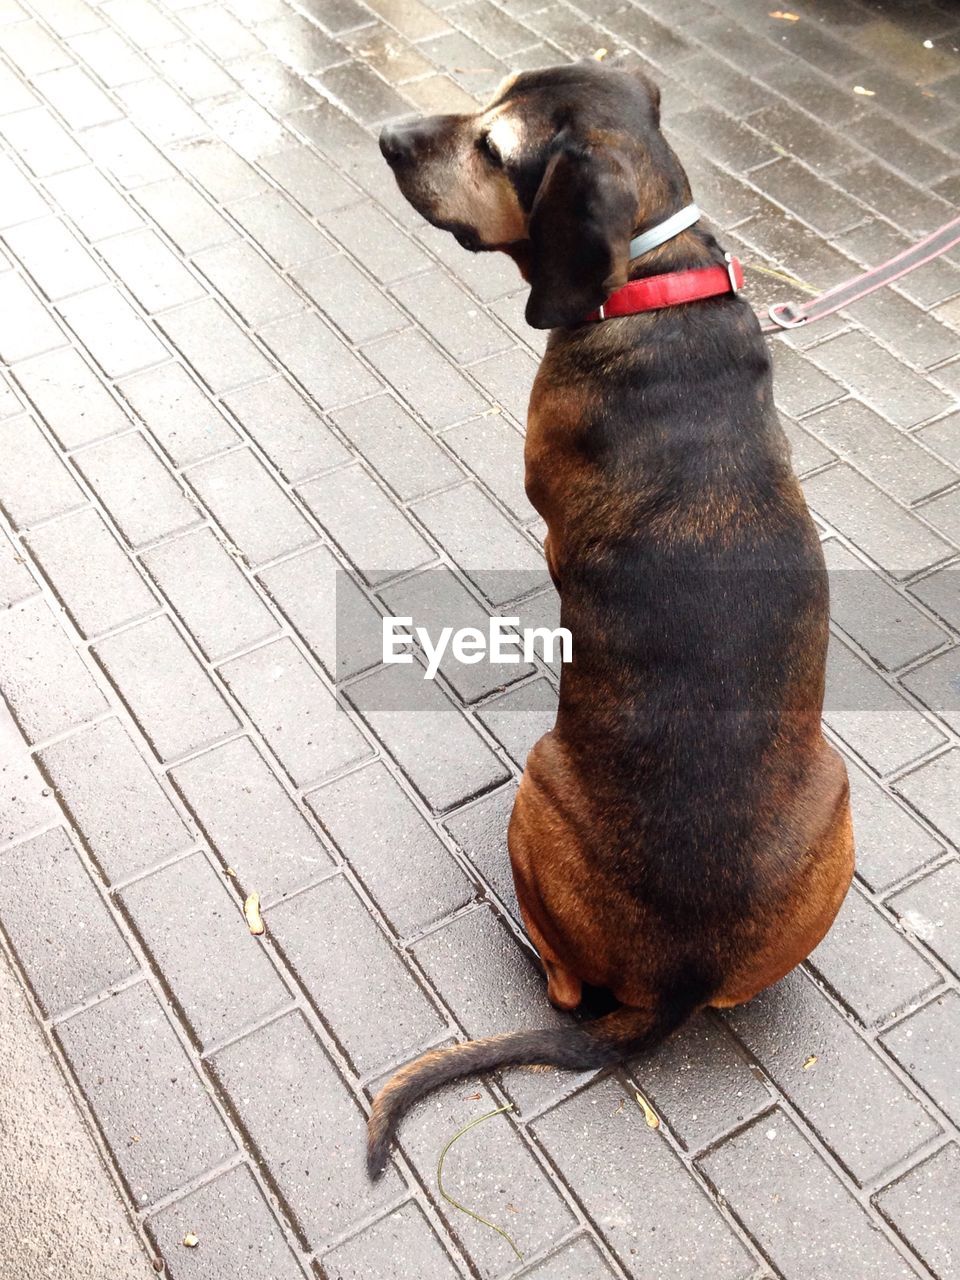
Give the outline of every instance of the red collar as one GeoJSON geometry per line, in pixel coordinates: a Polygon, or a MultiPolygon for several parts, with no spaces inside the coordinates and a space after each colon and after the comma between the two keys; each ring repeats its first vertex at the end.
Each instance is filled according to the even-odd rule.
{"type": "Polygon", "coordinates": [[[594,322],[667,307],[729,293],[737,294],[744,285],[743,267],[738,259],[727,253],[727,264],[663,274],[631,281],[613,293],[602,306],[585,317],[585,322],[594,322]]]}

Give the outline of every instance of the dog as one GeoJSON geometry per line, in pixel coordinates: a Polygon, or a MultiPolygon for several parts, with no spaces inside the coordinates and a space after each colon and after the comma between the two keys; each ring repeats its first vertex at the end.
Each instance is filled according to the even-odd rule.
{"type": "Polygon", "coordinates": [[[737,291],[738,276],[714,236],[700,224],[686,175],[659,128],[659,89],[640,71],[589,62],[517,74],[476,114],[438,116],[382,131],[380,145],[404,196],[432,225],[450,231],[468,250],[506,252],[530,284],[526,321],[550,333],[531,393],[525,449],[526,493],[546,523],[545,555],[573,641],[572,661],[562,669],[556,724],[530,751],[511,817],[508,844],[521,916],[546,972],[548,998],[561,1010],[575,1010],[586,987],[607,989],[617,1006],[603,1017],[546,1030],[517,1031],[430,1052],[398,1072],[374,1099],[368,1127],[368,1170],[379,1175],[403,1111],[426,1092],[457,1077],[517,1064],[599,1069],[657,1045],[698,1009],[744,1003],[795,968],[825,936],[853,879],[854,849],[846,766],[823,736],[821,722],[828,630],[828,586],[822,553],[773,403],[771,362],[753,310],[737,291]],[[715,295],[621,315],[616,309],[625,286],[663,290],[663,276],[712,269],[730,276],[715,295]],[[682,229],[649,250],[643,245],[668,225],[682,229]]]}

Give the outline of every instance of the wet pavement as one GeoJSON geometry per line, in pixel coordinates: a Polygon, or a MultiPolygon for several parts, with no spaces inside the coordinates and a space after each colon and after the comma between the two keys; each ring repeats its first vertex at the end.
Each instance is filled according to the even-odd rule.
{"type": "Polygon", "coordinates": [[[741,255],[756,305],[797,295],[783,273],[825,289],[955,217],[960,183],[960,11],[952,3],[708,3],[704,0],[423,3],[419,0],[2,1],[0,33],[0,686],[13,717],[0,777],[0,927],[35,1012],[99,1133],[148,1254],[179,1280],[524,1277],[541,1280],[951,1277],[960,1273],[960,991],[960,771],[957,637],[960,630],[960,254],[955,252],[817,327],[774,340],[778,400],[832,572],[834,629],[826,730],[850,762],[859,875],[833,932],[804,967],[745,1009],[696,1019],[647,1063],[600,1077],[515,1071],[441,1091],[410,1114],[393,1167],[375,1187],[362,1172],[363,1106],[391,1068],[450,1038],[556,1021],[517,925],[505,854],[505,827],[522,758],[554,713],[556,669],[538,657],[503,671],[443,664],[436,683],[376,662],[379,614],[514,613],[532,627],[557,615],[541,556],[542,526],[522,495],[522,427],[542,335],[522,323],[524,290],[511,263],[467,255],[402,202],[375,146],[380,123],[420,110],[471,110],[507,72],[606,50],[638,52],[662,87],[665,127],[726,247],[741,255]],[[437,1189],[438,1157],[469,1120],[510,1104],[449,1150],[444,1188],[507,1236],[457,1210],[437,1189]],[[241,904],[258,891],[267,933],[250,936],[241,904]],[[650,1129],[634,1096],[639,1087],[663,1120],[650,1129]]]}

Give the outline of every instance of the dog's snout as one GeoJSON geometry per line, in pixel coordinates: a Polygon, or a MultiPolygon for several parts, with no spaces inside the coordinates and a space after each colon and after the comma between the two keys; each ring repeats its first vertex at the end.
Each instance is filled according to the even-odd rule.
{"type": "Polygon", "coordinates": [[[383,127],[379,136],[379,144],[382,155],[392,167],[398,167],[411,158],[414,147],[414,137],[413,130],[409,127],[397,127],[388,125],[383,127]]]}

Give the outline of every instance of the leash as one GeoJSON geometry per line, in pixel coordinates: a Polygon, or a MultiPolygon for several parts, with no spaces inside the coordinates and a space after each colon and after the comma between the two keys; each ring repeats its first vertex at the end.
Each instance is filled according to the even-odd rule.
{"type": "Polygon", "coordinates": [[[766,335],[794,329],[824,318],[856,302],[943,254],[960,242],[960,217],[949,222],[926,238],[885,262],[805,302],[789,302],[771,305],[767,312],[771,323],[760,326],[766,335]]]}

